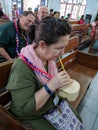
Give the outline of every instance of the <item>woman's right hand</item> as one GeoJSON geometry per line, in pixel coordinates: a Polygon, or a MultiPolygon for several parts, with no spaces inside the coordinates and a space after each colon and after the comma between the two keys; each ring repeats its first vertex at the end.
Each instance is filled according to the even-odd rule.
{"type": "Polygon", "coordinates": [[[73,81],[70,80],[70,77],[66,71],[62,71],[60,72],[49,81],[47,85],[48,85],[49,88],[53,91],[54,91],[69,84],[73,81]]]}

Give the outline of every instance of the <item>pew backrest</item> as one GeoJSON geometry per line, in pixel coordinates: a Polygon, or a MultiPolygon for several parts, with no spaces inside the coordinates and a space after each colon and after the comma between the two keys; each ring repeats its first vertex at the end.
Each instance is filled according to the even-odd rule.
{"type": "Polygon", "coordinates": [[[7,91],[6,90],[6,86],[10,72],[11,68],[12,65],[14,60],[10,61],[8,61],[0,63],[0,129],[5,130],[35,130],[30,126],[32,125],[26,124],[25,124],[22,122],[18,120],[11,114],[9,110],[10,110],[11,96],[9,92],[7,91]]]}
{"type": "Polygon", "coordinates": [[[68,22],[71,24],[79,24],[79,21],[77,20],[72,20],[68,22]]]}
{"type": "Polygon", "coordinates": [[[73,36],[76,35],[80,36],[85,35],[86,31],[87,33],[87,29],[88,29],[86,24],[73,24],[71,25],[72,29],[71,35],[73,36]]]}
{"type": "Polygon", "coordinates": [[[78,49],[79,43],[79,37],[77,36],[72,36],[74,37],[70,37],[68,44],[65,48],[64,53],[72,51],[78,49]]]}

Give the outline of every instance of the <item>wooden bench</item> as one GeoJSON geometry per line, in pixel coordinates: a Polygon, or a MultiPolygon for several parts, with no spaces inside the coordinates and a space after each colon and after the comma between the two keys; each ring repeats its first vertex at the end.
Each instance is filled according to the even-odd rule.
{"type": "MultiPolygon", "coordinates": [[[[78,98],[73,102],[70,102],[71,105],[76,109],[84,96],[89,86],[89,85],[94,77],[98,71],[98,56],[96,56],[84,53],[77,50],[74,50],[72,53],[65,57],[61,56],[63,57],[62,60],[63,63],[66,71],[67,71],[72,79],[74,79],[80,83],[80,90],[78,98]]],[[[57,65],[60,72],[62,69],[60,61],[57,61],[57,65]]],[[[71,49],[72,49],[71,44],[72,46],[73,42],[72,44],[70,39],[70,43],[69,41],[70,44],[67,45],[69,46],[67,51],[67,49],[65,49],[65,52],[69,51],[69,47],[71,49]]],[[[77,42],[76,45],[78,45],[77,42]]],[[[75,44],[75,41],[74,43],[75,44]]]]}
{"type": "Polygon", "coordinates": [[[72,20],[68,22],[71,24],[79,24],[79,21],[77,20],[72,20]]]}
{"type": "Polygon", "coordinates": [[[76,35],[85,35],[85,34],[87,31],[87,25],[85,24],[73,24],[71,25],[72,29],[71,35],[73,36],[76,35]]]}
{"type": "Polygon", "coordinates": [[[77,36],[72,36],[72,38],[71,36],[68,44],[65,48],[64,53],[72,51],[78,49],[79,43],[79,37],[77,36]]]}
{"type": "Polygon", "coordinates": [[[30,124],[25,124],[22,122],[18,120],[11,114],[9,110],[10,110],[10,106],[9,108],[11,101],[11,96],[9,92],[7,91],[6,91],[5,87],[7,83],[10,71],[13,61],[5,61],[7,62],[0,63],[0,130],[34,130],[31,126],[30,124]]]}
{"type": "Polygon", "coordinates": [[[90,25],[91,24],[73,24],[71,25],[72,29],[70,37],[71,35],[71,37],[76,35],[77,36],[79,37],[79,49],[82,49],[83,45],[85,48],[87,44],[87,47],[89,43],[90,45],[91,38],[88,34],[88,29],[90,25]]]}

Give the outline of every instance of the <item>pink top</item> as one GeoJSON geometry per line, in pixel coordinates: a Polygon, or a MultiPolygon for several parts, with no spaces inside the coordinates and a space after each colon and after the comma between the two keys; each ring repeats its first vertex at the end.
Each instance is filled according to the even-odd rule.
{"type": "Polygon", "coordinates": [[[85,24],[84,20],[80,19],[82,20],[79,20],[79,24],[85,24]]]}

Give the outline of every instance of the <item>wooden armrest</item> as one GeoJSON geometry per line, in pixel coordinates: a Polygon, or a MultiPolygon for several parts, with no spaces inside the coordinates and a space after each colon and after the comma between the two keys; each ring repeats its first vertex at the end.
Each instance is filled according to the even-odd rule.
{"type": "Polygon", "coordinates": [[[0,105],[0,124],[3,129],[4,127],[4,130],[34,130],[30,124],[26,123],[24,123],[18,120],[12,115],[11,114],[10,112],[5,109],[4,108],[4,107],[0,105]]]}

